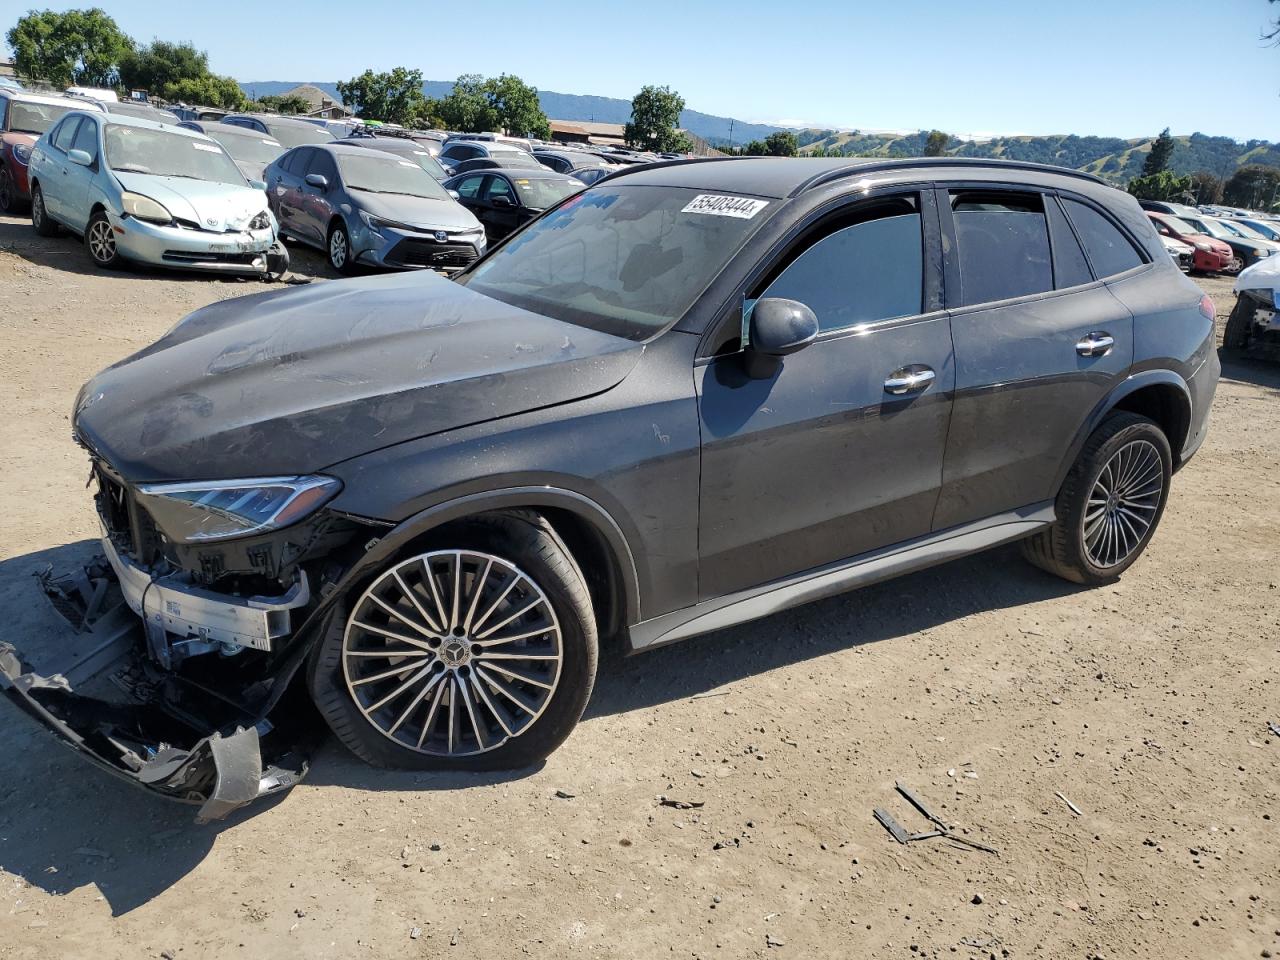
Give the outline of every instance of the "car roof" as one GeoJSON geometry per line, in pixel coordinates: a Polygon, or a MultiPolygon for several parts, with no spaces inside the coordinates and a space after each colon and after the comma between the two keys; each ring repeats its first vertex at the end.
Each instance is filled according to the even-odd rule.
{"type": "MultiPolygon", "coordinates": [[[[195,123],[200,125],[204,128],[204,132],[210,135],[214,133],[221,135],[226,135],[258,139],[271,139],[269,135],[261,131],[232,124],[223,123],[219,121],[205,120],[201,121],[188,121],[188,123],[195,123]]],[[[190,126],[183,129],[192,129],[190,126]]]]}
{"type": "Polygon", "coordinates": [[[202,132],[168,123],[121,114],[103,114],[98,111],[72,111],[99,115],[106,121],[113,125],[143,128],[178,134],[202,141],[212,142],[210,138],[202,132]]]}
{"type": "Polygon", "coordinates": [[[339,139],[335,145],[352,146],[380,150],[387,152],[395,152],[396,148],[409,152],[426,152],[416,141],[397,137],[347,137],[339,139]]]}
{"type": "Polygon", "coordinates": [[[536,167],[489,167],[470,170],[456,175],[453,179],[490,174],[519,179],[571,179],[570,175],[550,170],[541,166],[536,167]]]}
{"type": "Polygon", "coordinates": [[[966,169],[998,170],[1012,181],[1039,182],[1047,175],[1079,178],[1096,185],[1106,185],[1101,179],[1069,168],[1013,161],[926,157],[909,159],[736,157],[664,161],[619,168],[609,180],[615,182],[625,179],[628,184],[712,189],[779,199],[793,196],[823,184],[861,174],[917,168],[944,169],[944,177],[953,178],[966,169]]]}
{"type": "Polygon", "coordinates": [[[372,148],[350,144],[340,140],[327,142],[303,144],[291,149],[313,148],[322,150],[338,156],[365,156],[371,153],[381,153],[398,160],[404,159],[396,154],[377,148],[372,148]]]}
{"type": "Polygon", "coordinates": [[[0,97],[4,97],[19,101],[61,106],[71,104],[76,108],[83,108],[95,113],[105,112],[98,102],[85,97],[72,97],[54,94],[40,94],[25,90],[6,87],[0,87],[0,97]]]}
{"type": "Polygon", "coordinates": [[[265,123],[281,123],[287,125],[304,125],[310,127],[322,126],[299,118],[274,114],[254,113],[233,113],[226,116],[231,118],[242,117],[255,119],[265,123]]]}

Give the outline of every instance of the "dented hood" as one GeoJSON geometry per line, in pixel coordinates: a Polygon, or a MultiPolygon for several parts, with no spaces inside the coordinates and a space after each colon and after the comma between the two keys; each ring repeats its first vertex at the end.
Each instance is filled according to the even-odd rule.
{"type": "Polygon", "coordinates": [[[231,478],[309,473],[373,450],[435,433],[582,398],[611,388],[626,376],[644,349],[641,345],[510,306],[427,272],[310,285],[217,303],[194,312],[155,344],[100,373],[80,390],[74,416],[76,435],[129,481],[231,478]]]}
{"type": "Polygon", "coordinates": [[[239,186],[184,177],[160,176],[130,172],[112,171],[125,190],[146,196],[160,203],[176,218],[196,223],[204,229],[219,231],[243,231],[253,218],[267,209],[267,200],[263,190],[251,188],[247,184],[239,186]]]}

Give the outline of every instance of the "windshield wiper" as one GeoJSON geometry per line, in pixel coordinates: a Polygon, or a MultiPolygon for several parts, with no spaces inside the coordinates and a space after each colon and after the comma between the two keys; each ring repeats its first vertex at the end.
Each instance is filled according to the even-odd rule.
{"type": "Polygon", "coordinates": [[[349,189],[359,190],[363,192],[368,192],[378,194],[385,194],[411,196],[429,199],[435,199],[431,197],[406,191],[386,190],[376,189],[353,185],[349,185],[349,189]]]}

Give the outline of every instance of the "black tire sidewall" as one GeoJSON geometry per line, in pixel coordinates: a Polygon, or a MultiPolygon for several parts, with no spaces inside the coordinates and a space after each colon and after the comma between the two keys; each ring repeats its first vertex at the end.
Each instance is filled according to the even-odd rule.
{"type": "Polygon", "coordinates": [[[539,763],[568,737],[583,713],[593,687],[598,655],[595,621],[586,587],[578,570],[553,534],[531,521],[504,518],[502,524],[465,523],[452,528],[447,538],[426,540],[395,556],[361,583],[350,590],[329,619],[310,659],[309,680],[313,699],[337,736],[359,757],[376,766],[401,769],[474,771],[516,769],[539,763]],[[471,756],[450,758],[423,754],[398,745],[374,727],[362,714],[347,691],[342,669],[342,647],[348,616],[366,588],[384,569],[409,557],[439,549],[475,549],[492,553],[514,563],[547,594],[560,625],[563,656],[560,680],[550,702],[531,728],[494,750],[471,756]],[[522,530],[512,524],[527,524],[531,529],[522,530]],[[537,548],[529,549],[529,541],[537,541],[537,548]]]}
{"type": "Polygon", "coordinates": [[[7,195],[8,199],[6,201],[4,192],[0,191],[0,213],[11,214],[16,213],[17,201],[13,179],[7,168],[0,166],[0,182],[6,184],[8,188],[7,195]]]}
{"type": "Polygon", "coordinates": [[[1172,454],[1166,435],[1153,421],[1135,414],[1123,413],[1115,415],[1103,424],[1092,438],[1073,470],[1072,482],[1065,491],[1068,502],[1059,502],[1059,516],[1067,535],[1068,561],[1091,583],[1113,582],[1141,556],[1158,528],[1169,497],[1172,472],[1172,454]],[[1106,464],[1119,449],[1136,440],[1148,440],[1159,452],[1162,468],[1162,485],[1161,498],[1151,524],[1138,545],[1124,561],[1112,567],[1098,567],[1089,557],[1084,543],[1083,518],[1090,492],[1106,464]]]}
{"type": "Polygon", "coordinates": [[[52,237],[57,235],[58,225],[50,219],[40,186],[37,184],[33,187],[31,199],[32,222],[33,228],[38,235],[44,237],[52,237]],[[35,218],[37,209],[40,213],[40,219],[38,225],[35,218]]]}

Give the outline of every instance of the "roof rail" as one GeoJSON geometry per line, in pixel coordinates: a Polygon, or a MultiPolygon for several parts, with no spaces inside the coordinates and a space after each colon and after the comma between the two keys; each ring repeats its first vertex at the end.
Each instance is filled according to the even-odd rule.
{"type": "Polygon", "coordinates": [[[854,175],[877,171],[916,167],[999,168],[1025,170],[1074,177],[1109,186],[1106,181],[1095,175],[1069,168],[1031,162],[969,157],[918,157],[877,160],[868,159],[845,166],[820,172],[797,186],[790,195],[794,197],[810,189],[854,175]]]}

